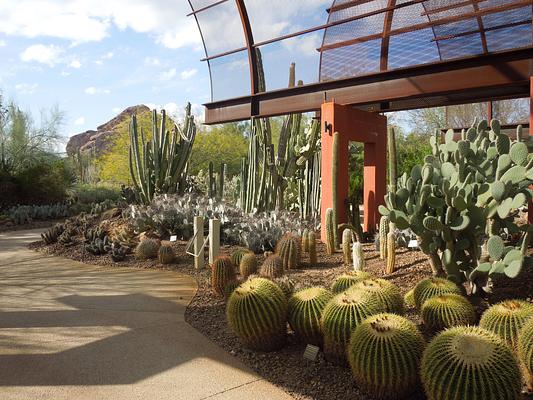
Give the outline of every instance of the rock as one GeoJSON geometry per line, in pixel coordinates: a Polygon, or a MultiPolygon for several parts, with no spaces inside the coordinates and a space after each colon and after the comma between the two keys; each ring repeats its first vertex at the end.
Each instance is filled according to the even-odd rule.
{"type": "Polygon", "coordinates": [[[77,155],[78,151],[85,153],[93,152],[95,157],[99,157],[107,151],[110,143],[111,143],[110,139],[116,132],[116,127],[125,120],[128,120],[134,114],[140,114],[151,110],[146,105],[137,105],[127,108],[112,119],[102,125],[98,126],[96,130],[91,130],[71,136],[66,146],[66,151],[69,156],[77,155]]]}

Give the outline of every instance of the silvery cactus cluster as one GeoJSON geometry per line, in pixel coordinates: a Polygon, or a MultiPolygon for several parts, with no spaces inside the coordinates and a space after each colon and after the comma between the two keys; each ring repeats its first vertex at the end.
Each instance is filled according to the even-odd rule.
{"type": "Polygon", "coordinates": [[[524,263],[528,262],[525,252],[533,229],[529,224],[518,226],[515,222],[516,211],[523,207],[532,196],[529,187],[533,182],[533,159],[529,154],[528,144],[522,139],[522,127],[517,128],[516,137],[512,139],[501,131],[499,122],[482,120],[467,130],[462,131],[459,140],[454,140],[453,129],[446,132],[443,143],[439,132],[431,138],[432,154],[425,157],[424,165],[416,165],[409,175],[405,174],[399,179],[396,191],[390,191],[385,197],[385,206],[380,206],[380,213],[389,217],[398,229],[411,229],[417,237],[421,250],[428,255],[434,275],[445,276],[458,283],[470,281],[473,292],[490,289],[490,277],[495,274],[504,274],[511,278],[517,276],[524,263]],[[522,249],[506,245],[499,237],[503,233],[522,234],[522,249]],[[489,258],[482,259],[481,247],[488,238],[489,258]]]}

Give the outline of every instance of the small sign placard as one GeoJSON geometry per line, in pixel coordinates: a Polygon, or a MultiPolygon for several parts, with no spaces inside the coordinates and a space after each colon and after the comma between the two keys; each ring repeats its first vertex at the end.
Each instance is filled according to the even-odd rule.
{"type": "Polygon", "coordinates": [[[418,248],[418,242],[415,238],[414,240],[410,240],[408,244],[408,248],[418,248]]]}
{"type": "Polygon", "coordinates": [[[171,235],[170,238],[170,242],[174,242],[177,241],[177,235],[171,235]]]}
{"type": "Polygon", "coordinates": [[[311,361],[315,361],[318,355],[319,349],[317,346],[308,344],[305,349],[303,356],[303,358],[311,361]]]}

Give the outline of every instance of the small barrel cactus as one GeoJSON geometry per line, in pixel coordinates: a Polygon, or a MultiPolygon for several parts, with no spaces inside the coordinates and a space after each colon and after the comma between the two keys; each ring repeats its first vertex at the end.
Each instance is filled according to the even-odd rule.
{"type": "Polygon", "coordinates": [[[249,253],[244,254],[241,258],[239,266],[239,271],[241,275],[245,278],[252,274],[255,274],[257,271],[257,259],[254,253],[249,252],[249,253]]]}
{"type": "Polygon", "coordinates": [[[308,232],[307,236],[308,248],[309,256],[309,260],[311,267],[316,266],[317,262],[316,238],[315,232],[311,230],[311,231],[308,232]]]}
{"type": "Polygon", "coordinates": [[[348,358],[354,378],[358,386],[362,388],[376,399],[398,399],[405,398],[415,390],[419,380],[419,368],[425,344],[424,339],[413,323],[405,318],[394,314],[382,313],[369,317],[357,326],[352,334],[348,348],[348,358]]]}
{"type": "Polygon", "coordinates": [[[152,259],[157,258],[160,245],[160,241],[156,239],[146,238],[141,240],[137,246],[135,250],[135,257],[141,260],[152,259]]]}
{"type": "Polygon", "coordinates": [[[529,391],[533,391],[533,319],[530,319],[522,328],[519,333],[517,349],[518,349],[518,356],[520,361],[523,366],[524,376],[527,387],[529,391]]]}
{"type": "Polygon", "coordinates": [[[387,257],[387,235],[389,232],[389,225],[390,221],[388,216],[383,216],[380,218],[379,229],[379,247],[380,259],[385,260],[387,257]]]}
{"type": "Polygon", "coordinates": [[[282,276],[284,272],[283,265],[283,261],[278,255],[272,254],[266,258],[260,269],[260,276],[267,278],[277,278],[282,276]]]}
{"type": "Polygon", "coordinates": [[[361,271],[364,269],[365,265],[365,261],[363,249],[362,244],[357,241],[353,243],[352,247],[352,251],[353,265],[354,271],[361,271]]]}
{"type": "Polygon", "coordinates": [[[479,326],[495,333],[507,342],[511,346],[515,348],[517,344],[519,331],[526,322],[533,317],[533,304],[522,300],[506,300],[492,306],[483,313],[479,322],[479,326]]]}
{"type": "Polygon", "coordinates": [[[281,276],[281,277],[270,279],[278,285],[285,295],[288,300],[292,295],[293,295],[295,286],[295,281],[294,281],[287,276],[281,276]]]}
{"type": "Polygon", "coordinates": [[[237,248],[231,255],[231,259],[234,266],[239,267],[242,257],[246,254],[252,253],[249,249],[243,248],[237,248]]]}
{"type": "Polygon", "coordinates": [[[169,264],[173,262],[175,258],[175,254],[173,249],[171,245],[165,244],[166,245],[161,245],[161,246],[158,251],[158,259],[161,264],[169,264]]]}
{"type": "Polygon", "coordinates": [[[326,306],[322,313],[321,325],[324,339],[324,354],[328,360],[341,364],[346,364],[346,347],[350,339],[351,333],[355,327],[365,319],[370,316],[384,311],[383,307],[376,297],[366,291],[350,288],[350,289],[336,295],[326,306]]]}
{"type": "Polygon", "coordinates": [[[463,296],[456,294],[446,294],[432,297],[424,302],[421,309],[421,314],[424,324],[431,330],[438,331],[455,326],[464,325],[474,325],[476,318],[476,313],[474,308],[470,302],[463,296]]]}
{"type": "Polygon", "coordinates": [[[212,288],[216,293],[220,295],[224,295],[226,286],[230,282],[235,281],[235,275],[234,266],[229,256],[221,255],[216,258],[213,262],[211,266],[211,284],[212,288]]]}
{"type": "Polygon", "coordinates": [[[521,380],[519,367],[511,349],[498,336],[491,332],[475,326],[460,326],[445,330],[433,339],[424,352],[421,365],[421,378],[428,400],[517,400],[521,389],[521,380]]]}
{"type": "Polygon", "coordinates": [[[343,260],[345,265],[350,265],[351,263],[351,251],[352,235],[352,231],[349,229],[345,229],[343,230],[342,239],[342,244],[343,260]]]}
{"type": "Polygon", "coordinates": [[[362,271],[354,271],[347,273],[343,274],[337,277],[333,283],[331,288],[332,292],[336,293],[340,293],[346,290],[353,285],[358,282],[371,278],[371,276],[368,272],[362,271]]]}
{"type": "Polygon", "coordinates": [[[301,254],[300,251],[300,239],[296,236],[292,234],[288,233],[281,238],[278,242],[276,246],[276,253],[282,260],[284,270],[289,270],[298,268],[300,261],[301,254]]]}
{"type": "Polygon", "coordinates": [[[416,308],[420,309],[425,301],[432,297],[444,294],[462,294],[460,288],[453,282],[449,280],[442,278],[433,277],[431,278],[424,279],[418,283],[413,290],[413,294],[416,308]]]}
{"type": "Polygon", "coordinates": [[[256,278],[246,281],[233,291],[227,302],[226,313],[228,324],[245,346],[253,350],[268,351],[276,350],[282,347],[286,341],[287,308],[287,301],[284,294],[278,286],[270,280],[262,278],[256,278]]]}
{"type": "Polygon", "coordinates": [[[326,305],[333,297],[333,293],[326,289],[319,287],[313,287],[301,290],[296,293],[289,299],[288,306],[288,320],[289,324],[296,334],[306,343],[317,345],[322,344],[322,334],[320,324],[321,315],[326,305]]]}
{"type": "Polygon", "coordinates": [[[379,300],[382,305],[384,310],[389,313],[394,313],[400,315],[404,314],[405,308],[404,300],[398,287],[389,281],[379,278],[372,279],[368,279],[355,283],[352,288],[364,290],[369,292],[379,300]]]}

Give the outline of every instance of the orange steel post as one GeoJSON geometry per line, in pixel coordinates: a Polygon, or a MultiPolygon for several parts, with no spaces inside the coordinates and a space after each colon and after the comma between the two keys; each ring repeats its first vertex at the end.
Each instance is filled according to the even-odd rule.
{"type": "Polygon", "coordinates": [[[333,102],[322,103],[321,112],[322,147],[321,236],[322,240],[326,238],[325,221],[325,216],[327,208],[332,208],[333,198],[332,156],[333,132],[339,132],[339,164],[337,182],[338,223],[346,222],[347,216],[345,202],[349,194],[349,143],[352,141],[364,143],[364,186],[363,190],[364,218],[364,231],[373,232],[379,220],[378,206],[383,203],[386,184],[386,140],[387,120],[385,116],[360,110],[333,102]]]}

